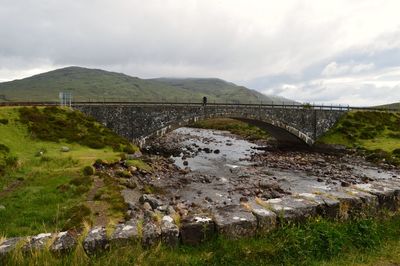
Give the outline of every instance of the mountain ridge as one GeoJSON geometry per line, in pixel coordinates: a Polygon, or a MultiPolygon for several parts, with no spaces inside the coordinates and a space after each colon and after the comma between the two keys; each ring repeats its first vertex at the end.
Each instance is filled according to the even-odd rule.
{"type": "Polygon", "coordinates": [[[42,73],[29,77],[0,83],[0,101],[58,101],[58,93],[62,91],[71,91],[75,101],[172,101],[177,101],[200,102],[203,96],[208,97],[209,101],[220,102],[238,103],[261,102],[282,101],[290,102],[289,100],[274,96],[268,96],[254,90],[217,78],[164,78],[142,79],[138,77],[134,77],[126,74],[98,69],[92,69],[75,66],[71,66],[42,73]]]}

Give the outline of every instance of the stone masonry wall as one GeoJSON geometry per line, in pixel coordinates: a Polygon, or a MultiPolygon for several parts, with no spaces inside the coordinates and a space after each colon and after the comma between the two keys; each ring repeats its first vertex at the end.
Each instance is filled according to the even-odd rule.
{"type": "Polygon", "coordinates": [[[191,121],[211,117],[229,117],[250,119],[264,122],[278,128],[283,129],[294,135],[299,139],[311,145],[319,137],[335,124],[338,119],[344,114],[344,111],[329,110],[295,109],[276,108],[257,106],[227,106],[221,105],[211,106],[158,105],[75,105],[74,108],[79,110],[88,115],[93,117],[118,134],[138,143],[154,135],[159,135],[170,129],[185,125],[191,121]]]}

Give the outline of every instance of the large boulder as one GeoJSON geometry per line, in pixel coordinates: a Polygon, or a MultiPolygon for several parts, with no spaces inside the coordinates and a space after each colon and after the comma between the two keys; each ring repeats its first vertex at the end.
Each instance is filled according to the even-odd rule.
{"type": "Polygon", "coordinates": [[[110,238],[110,242],[112,243],[125,244],[131,242],[129,241],[138,240],[139,236],[137,228],[137,222],[135,219],[131,219],[131,220],[125,223],[117,225],[115,230],[111,236],[110,238]]]}
{"type": "Polygon", "coordinates": [[[139,199],[140,203],[145,204],[143,203],[148,202],[153,209],[155,209],[159,206],[163,205],[162,201],[156,198],[156,196],[151,194],[143,194],[139,199]]]}
{"type": "Polygon", "coordinates": [[[267,209],[263,206],[253,201],[251,201],[245,204],[251,211],[252,213],[256,218],[257,220],[257,233],[263,235],[276,228],[277,221],[277,217],[275,213],[267,209]]]}
{"type": "Polygon", "coordinates": [[[83,244],[84,249],[88,255],[92,255],[96,253],[96,252],[100,250],[104,250],[108,248],[108,242],[106,234],[106,231],[104,227],[96,227],[89,231],[89,232],[86,238],[84,239],[83,244]]]}
{"type": "Polygon", "coordinates": [[[5,241],[0,244],[0,258],[5,256],[14,250],[20,241],[23,241],[23,238],[19,237],[13,237],[15,238],[10,238],[5,240],[5,241]]]}
{"type": "Polygon", "coordinates": [[[27,251],[36,250],[40,250],[44,249],[49,242],[52,238],[52,234],[50,233],[42,233],[30,238],[30,239],[27,244],[23,247],[23,250],[27,251]]]}
{"type": "Polygon", "coordinates": [[[202,215],[194,215],[186,217],[182,222],[181,229],[180,227],[181,233],[181,239],[183,244],[192,245],[196,245],[201,243],[212,238],[215,234],[215,224],[211,217],[212,216],[200,214],[202,215]]]}
{"type": "Polygon", "coordinates": [[[314,217],[317,215],[317,211],[318,203],[312,200],[307,200],[307,199],[289,196],[286,196],[281,198],[276,198],[267,200],[266,203],[270,210],[271,210],[277,214],[278,222],[282,223],[291,222],[300,222],[305,220],[310,217],[314,217]]]}
{"type": "Polygon", "coordinates": [[[255,236],[257,231],[257,220],[255,216],[250,212],[252,211],[247,210],[241,206],[235,205],[231,205],[226,207],[216,209],[214,213],[214,219],[216,227],[218,234],[230,239],[238,239],[238,238],[255,236]]]}
{"type": "Polygon", "coordinates": [[[179,230],[178,226],[174,223],[174,221],[171,216],[164,216],[161,223],[161,239],[164,244],[168,246],[173,247],[177,246],[179,243],[179,230]]]}
{"type": "Polygon", "coordinates": [[[149,247],[154,245],[158,243],[161,237],[161,227],[154,223],[155,222],[147,221],[149,222],[145,222],[143,226],[142,245],[145,247],[149,247]]]}
{"type": "Polygon", "coordinates": [[[77,235],[69,231],[64,231],[66,232],[62,232],[58,233],[55,239],[50,248],[50,250],[56,253],[63,253],[71,251],[77,244],[77,235]]]}

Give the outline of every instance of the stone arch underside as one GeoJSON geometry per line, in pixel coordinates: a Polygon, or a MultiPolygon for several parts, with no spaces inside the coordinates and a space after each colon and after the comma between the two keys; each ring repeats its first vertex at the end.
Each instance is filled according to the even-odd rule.
{"type": "Polygon", "coordinates": [[[171,131],[180,127],[186,126],[194,122],[212,118],[229,118],[241,121],[258,127],[266,131],[273,137],[278,141],[279,146],[288,146],[305,147],[313,145],[314,140],[299,130],[280,121],[271,119],[265,117],[261,119],[256,119],[244,117],[237,116],[237,114],[224,113],[222,114],[210,114],[202,116],[185,117],[181,117],[181,120],[175,121],[170,121],[167,126],[160,128],[159,129],[138,141],[142,146],[146,141],[147,139],[151,139],[159,137],[166,133],[171,131]]]}

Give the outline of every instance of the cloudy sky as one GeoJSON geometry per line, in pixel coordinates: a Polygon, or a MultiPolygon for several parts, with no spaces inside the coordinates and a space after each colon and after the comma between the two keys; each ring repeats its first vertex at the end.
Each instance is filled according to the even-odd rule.
{"type": "Polygon", "coordinates": [[[218,77],[269,94],[275,94],[304,102],[349,104],[354,105],[369,105],[400,101],[400,0],[337,0],[333,1],[281,0],[82,0],[0,0],[0,81],[7,81],[70,65],[100,68],[124,73],[145,78],[156,77],[218,77]]]}

